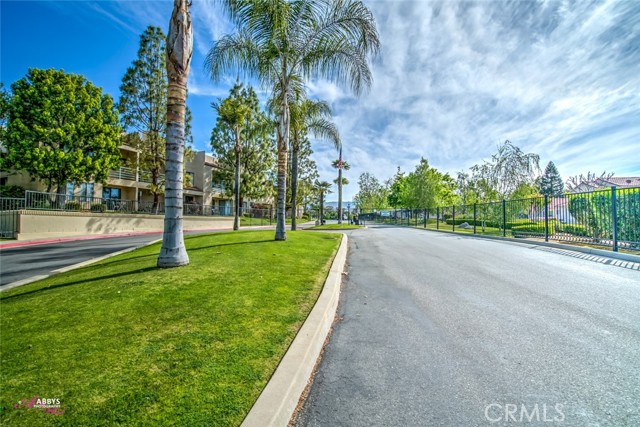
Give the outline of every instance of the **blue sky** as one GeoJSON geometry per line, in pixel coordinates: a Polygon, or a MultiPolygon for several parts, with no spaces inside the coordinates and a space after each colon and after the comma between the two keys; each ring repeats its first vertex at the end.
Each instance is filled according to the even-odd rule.
{"type": "MultiPolygon", "coordinates": [[[[640,0],[573,1],[443,1],[365,1],[374,12],[382,40],[382,51],[372,64],[374,83],[369,93],[356,100],[349,92],[327,81],[310,82],[310,94],[331,102],[344,143],[344,157],[353,167],[347,174],[352,184],[344,188],[346,200],[357,192],[357,176],[368,170],[383,180],[392,176],[398,166],[411,171],[423,155],[438,169],[454,174],[490,157],[501,140],[509,139],[524,150],[540,154],[542,168],[552,159],[564,178],[585,172],[615,172],[615,176],[640,175],[640,0]]],[[[120,80],[136,55],[140,35],[148,24],[160,26],[166,32],[172,5],[169,1],[0,1],[1,30],[0,80],[7,86],[24,75],[29,67],[58,68],[84,75],[118,100],[120,80]]],[[[195,0],[192,9],[195,48],[189,86],[196,149],[208,150],[209,133],[216,120],[210,102],[227,94],[236,76],[212,83],[203,67],[203,59],[214,40],[233,29],[214,1],[195,0]]],[[[323,180],[333,180],[334,171],[329,162],[337,156],[329,144],[314,141],[315,157],[323,180]]]]}

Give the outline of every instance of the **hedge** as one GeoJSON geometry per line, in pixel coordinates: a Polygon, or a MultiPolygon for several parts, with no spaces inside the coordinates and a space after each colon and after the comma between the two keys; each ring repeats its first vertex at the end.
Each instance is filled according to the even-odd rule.
{"type": "MultiPolygon", "coordinates": [[[[532,220],[526,218],[524,219],[514,219],[506,221],[506,229],[510,229],[515,226],[526,225],[532,224],[532,220]]],[[[465,222],[472,226],[475,224],[473,218],[456,217],[455,221],[452,219],[448,219],[444,222],[449,225],[459,225],[465,222]]],[[[502,228],[502,221],[488,220],[484,220],[484,225],[487,227],[502,228]]],[[[475,223],[476,226],[482,226],[483,220],[479,218],[476,218],[475,223]]]]}
{"type": "Polygon", "coordinates": [[[97,204],[92,204],[90,208],[91,212],[105,212],[107,207],[108,206],[104,203],[95,203],[97,204]]]}

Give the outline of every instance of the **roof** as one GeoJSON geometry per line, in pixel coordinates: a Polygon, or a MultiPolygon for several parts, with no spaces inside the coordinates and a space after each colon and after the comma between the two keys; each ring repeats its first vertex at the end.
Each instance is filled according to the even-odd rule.
{"type": "Polygon", "coordinates": [[[601,184],[607,184],[604,186],[610,186],[614,185],[619,188],[640,187],[640,177],[611,177],[598,183],[601,184]]]}

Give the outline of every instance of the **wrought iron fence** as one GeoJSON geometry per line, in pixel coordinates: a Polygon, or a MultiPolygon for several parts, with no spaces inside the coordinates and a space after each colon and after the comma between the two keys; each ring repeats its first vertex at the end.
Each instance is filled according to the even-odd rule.
{"type": "Polygon", "coordinates": [[[15,238],[18,231],[18,211],[24,208],[25,199],[17,198],[0,198],[0,238],[15,238]]]}
{"type": "Polygon", "coordinates": [[[615,187],[589,192],[549,196],[466,205],[444,206],[432,208],[374,209],[363,211],[359,215],[362,220],[458,232],[518,238],[533,238],[580,243],[608,247],[616,251],[621,248],[640,252],[640,187],[619,189],[615,187]]]}
{"type": "MultiPolygon", "coordinates": [[[[24,199],[17,199],[23,201],[21,209],[66,211],[73,212],[140,214],[148,214],[163,215],[165,211],[163,200],[156,203],[152,201],[141,201],[121,199],[110,199],[52,193],[47,193],[31,191],[26,191],[24,199]]],[[[184,203],[183,208],[184,216],[233,216],[234,212],[233,207],[229,205],[212,206],[195,203],[184,203]]]]}

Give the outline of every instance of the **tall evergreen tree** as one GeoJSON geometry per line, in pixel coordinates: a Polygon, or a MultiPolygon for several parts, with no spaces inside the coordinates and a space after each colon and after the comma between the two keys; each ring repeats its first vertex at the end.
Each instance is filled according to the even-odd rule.
{"type": "MultiPolygon", "coordinates": [[[[166,55],[166,37],[160,28],[149,25],[141,36],[137,58],[127,70],[120,86],[121,94],[118,105],[124,127],[131,132],[125,138],[125,142],[140,151],[137,166],[145,179],[150,181],[150,191],[153,195],[153,209],[157,212],[161,195],[164,191],[164,180],[163,175],[166,163],[166,126],[168,83],[166,55]]],[[[185,114],[185,139],[188,145],[191,141],[190,127],[191,115],[187,108],[185,114]]]]}
{"type": "Polygon", "coordinates": [[[174,0],[174,6],[169,26],[169,33],[167,39],[167,57],[166,61],[168,81],[166,119],[166,182],[164,227],[162,247],[157,262],[158,267],[176,267],[189,264],[189,258],[184,244],[183,227],[183,168],[185,141],[185,126],[187,87],[187,82],[193,50],[193,32],[189,8],[191,3],[186,0],[174,0]]]}
{"type": "MultiPolygon", "coordinates": [[[[318,179],[319,175],[316,162],[310,157],[313,153],[309,139],[305,136],[300,142],[299,149],[297,155],[297,172],[296,193],[296,199],[301,202],[305,210],[315,196],[315,183],[318,179]]],[[[293,184],[293,168],[289,168],[291,169],[292,178],[289,180],[292,184],[290,189],[289,200],[292,200],[293,184]]],[[[293,203],[291,203],[293,212],[298,209],[293,207],[293,203]]],[[[293,161],[289,163],[293,164],[293,161]]]]}
{"type": "Polygon", "coordinates": [[[546,167],[544,173],[541,177],[539,181],[539,192],[544,195],[551,196],[557,196],[562,194],[564,190],[564,185],[561,177],[554,163],[551,160],[546,167]]]}
{"type": "Polygon", "coordinates": [[[12,97],[6,106],[8,119],[6,133],[3,137],[3,146],[6,151],[0,157],[0,169],[25,170],[32,178],[42,180],[47,186],[47,193],[56,187],[59,194],[65,194],[67,183],[71,181],[88,181],[105,182],[110,170],[120,166],[119,146],[121,142],[117,111],[111,97],[80,75],[66,73],[62,70],[30,69],[25,77],[12,84],[12,97]]]}

